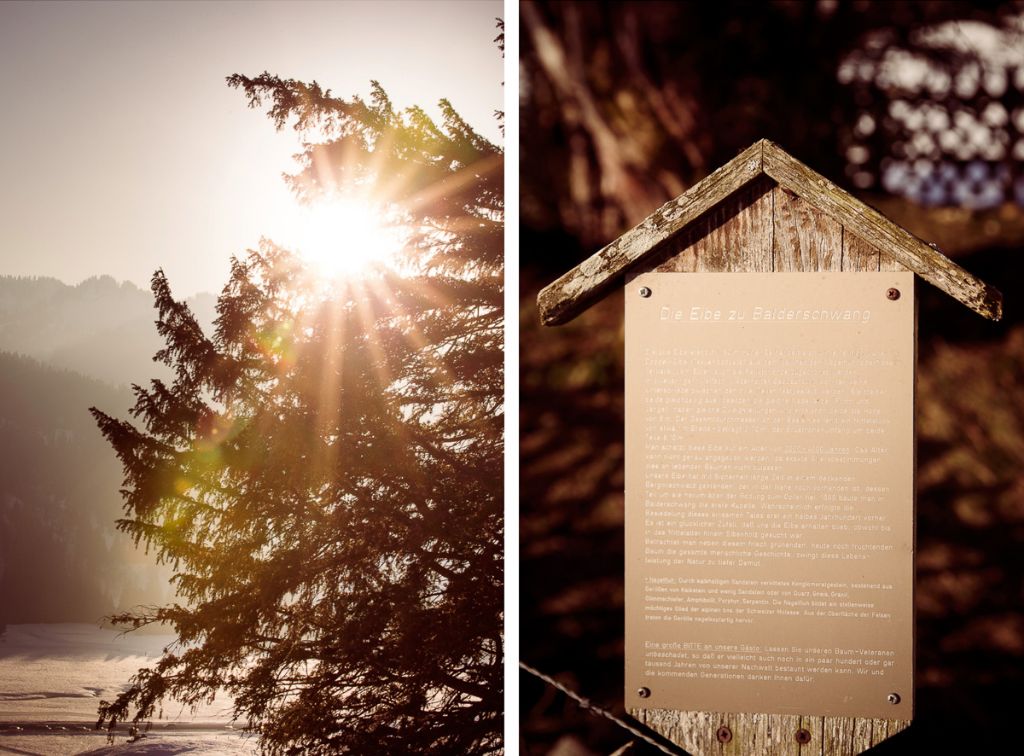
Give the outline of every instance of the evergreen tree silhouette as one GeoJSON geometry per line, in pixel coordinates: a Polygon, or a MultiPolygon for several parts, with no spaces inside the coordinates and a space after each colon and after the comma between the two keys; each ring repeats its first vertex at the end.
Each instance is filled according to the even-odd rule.
{"type": "Polygon", "coordinates": [[[208,336],[159,270],[151,283],[165,347],[157,356],[174,370],[174,380],[135,388],[134,423],[91,410],[124,466],[124,517],[117,526],[174,568],[179,604],[136,609],[113,619],[123,626],[170,623],[179,639],[152,668],[140,670],[124,693],[100,706],[98,726],[151,719],[166,697],[197,705],[224,688],[269,753],[492,752],[501,749],[502,655],[503,152],[471,129],[445,101],[439,126],[418,108],[397,112],[376,82],[370,101],[338,99],[319,87],[266,74],[228,77],[255,108],[266,104],[277,129],[292,124],[308,138],[302,169],[289,181],[306,201],[346,186],[369,187],[397,213],[410,234],[400,265],[370,270],[359,280],[318,283],[296,257],[268,241],[233,263],[229,281],[218,299],[215,331],[208,336]]]}

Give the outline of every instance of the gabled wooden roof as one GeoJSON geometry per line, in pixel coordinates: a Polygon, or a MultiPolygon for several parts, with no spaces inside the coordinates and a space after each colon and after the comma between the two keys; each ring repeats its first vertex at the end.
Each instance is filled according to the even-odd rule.
{"type": "Polygon", "coordinates": [[[893,259],[984,317],[997,321],[1002,315],[1002,296],[999,291],[976,278],[933,248],[794,158],[772,142],[762,139],[679,196],[661,207],[636,226],[543,289],[537,298],[543,324],[553,326],[568,322],[601,298],[618,283],[626,272],[637,267],[660,245],[717,204],[759,176],[765,175],[825,213],[893,259]]]}

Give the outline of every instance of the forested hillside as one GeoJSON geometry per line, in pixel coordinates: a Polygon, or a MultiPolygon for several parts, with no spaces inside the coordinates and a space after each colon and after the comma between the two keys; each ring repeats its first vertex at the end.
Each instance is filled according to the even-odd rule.
{"type": "MultiPolygon", "coordinates": [[[[87,411],[94,404],[125,413],[133,402],[129,385],[167,374],[167,367],[151,360],[160,345],[150,293],[129,282],[119,283],[109,276],[98,276],[72,287],[55,279],[0,277],[0,622],[90,621],[140,603],[155,603],[168,597],[167,574],[113,528],[121,512],[121,470],[87,411]]],[[[205,326],[213,319],[213,296],[201,294],[189,301],[205,326]]]]}

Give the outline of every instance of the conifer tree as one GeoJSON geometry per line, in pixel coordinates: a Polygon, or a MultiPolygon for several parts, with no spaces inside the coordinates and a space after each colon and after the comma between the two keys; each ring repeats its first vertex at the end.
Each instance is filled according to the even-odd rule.
{"type": "Polygon", "coordinates": [[[269,753],[493,752],[500,749],[502,696],[502,151],[471,129],[445,101],[440,126],[418,108],[397,112],[376,82],[370,101],[337,99],[319,87],[267,75],[228,77],[255,108],[266,104],[277,129],[291,124],[309,139],[292,186],[304,200],[355,184],[389,202],[411,233],[401,264],[348,282],[318,283],[292,254],[268,242],[233,263],[230,278],[218,300],[215,331],[206,335],[160,271],[151,282],[165,348],[156,356],[174,369],[174,380],[135,387],[134,423],[92,411],[123,464],[125,515],[117,526],[174,568],[178,604],[138,609],[113,619],[129,627],[168,622],[179,639],[152,668],[140,670],[125,693],[101,705],[99,725],[151,719],[168,698],[199,705],[223,689],[269,753]]]}

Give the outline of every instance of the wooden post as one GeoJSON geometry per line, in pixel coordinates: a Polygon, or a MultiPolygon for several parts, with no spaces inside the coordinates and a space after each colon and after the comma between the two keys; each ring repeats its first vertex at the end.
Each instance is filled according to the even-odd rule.
{"type": "MultiPolygon", "coordinates": [[[[762,139],[684,194],[652,213],[648,218],[541,291],[538,300],[542,321],[549,326],[566,322],[618,285],[649,273],[728,273],[913,272],[987,318],[998,320],[1002,310],[1001,294],[795,159],[770,142],[762,139]]],[[[911,719],[740,712],[688,711],[627,705],[631,713],[646,725],[694,754],[849,754],[862,752],[908,727],[911,719]]],[[[916,360],[916,309],[912,326],[916,360]]],[[[627,691],[627,702],[637,701],[636,691],[627,691]]]]}

